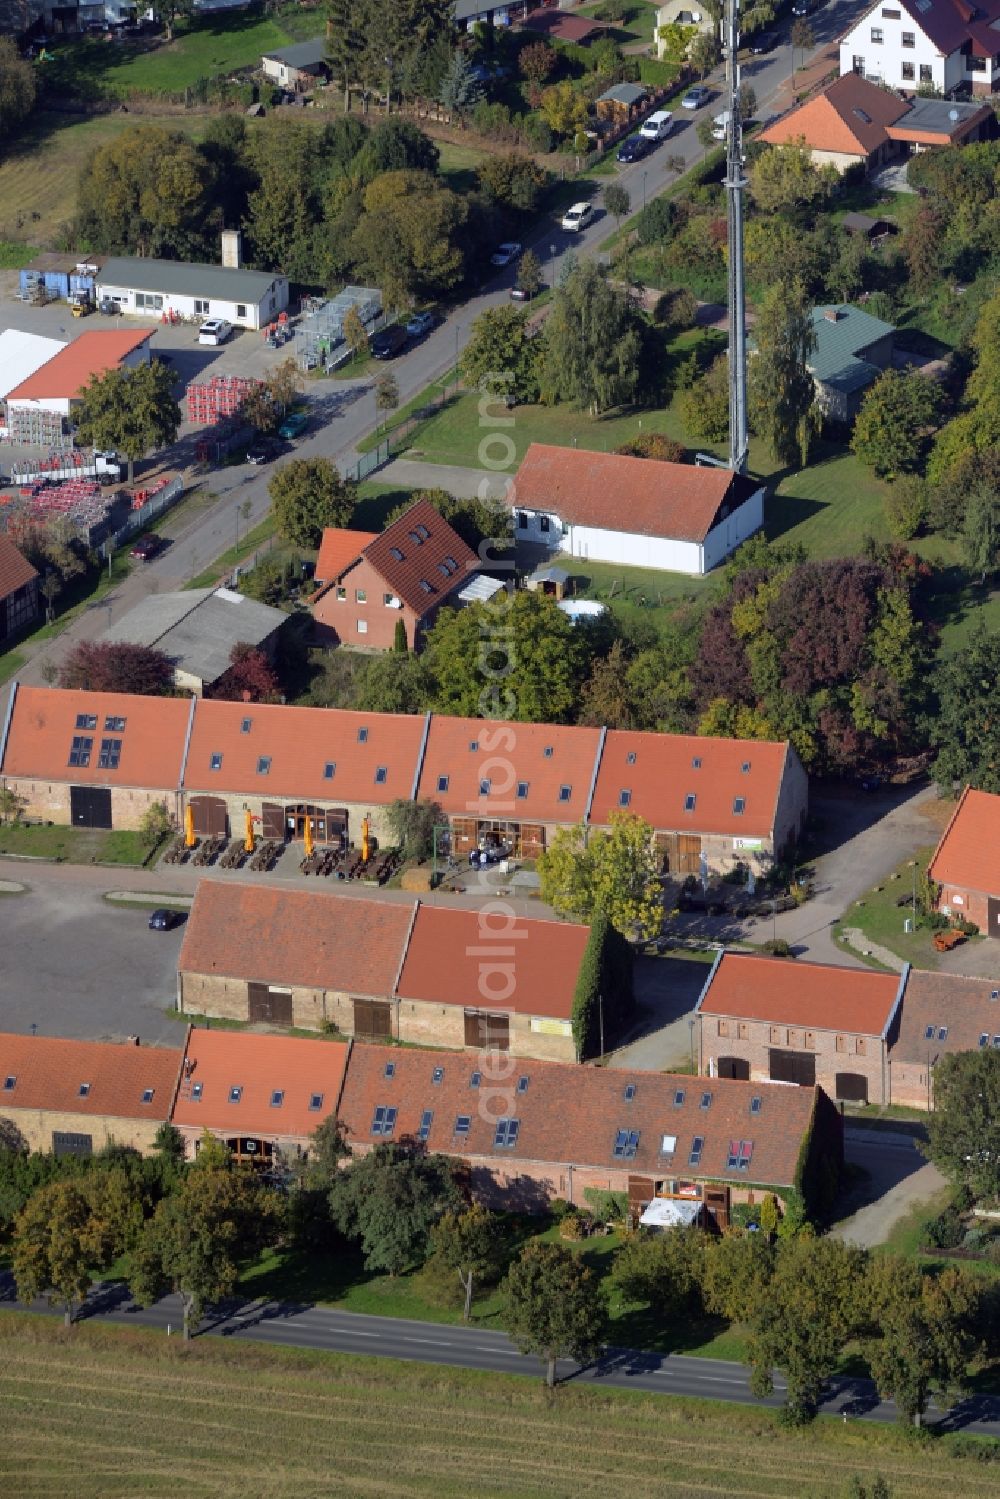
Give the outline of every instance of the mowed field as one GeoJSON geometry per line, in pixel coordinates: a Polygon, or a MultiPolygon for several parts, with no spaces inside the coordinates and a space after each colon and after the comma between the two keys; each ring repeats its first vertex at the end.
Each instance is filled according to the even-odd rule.
{"type": "Polygon", "coordinates": [[[938,1499],[942,1492],[976,1499],[997,1493],[997,1466],[954,1455],[948,1442],[916,1444],[895,1428],[823,1420],[801,1431],[784,1430],[769,1411],[566,1387],[550,1398],[539,1379],[482,1374],[344,1356],[286,1352],[204,1338],[187,1349],[159,1334],[84,1325],[66,1332],[55,1319],[0,1313],[0,1492],[24,1499],[116,1499],[184,1494],[187,1499],[294,1499],[334,1495],[455,1499],[470,1496],[602,1496],[622,1492],[646,1496],[786,1496],[790,1499],[847,1497],[853,1475],[884,1475],[897,1499],[938,1499]]]}

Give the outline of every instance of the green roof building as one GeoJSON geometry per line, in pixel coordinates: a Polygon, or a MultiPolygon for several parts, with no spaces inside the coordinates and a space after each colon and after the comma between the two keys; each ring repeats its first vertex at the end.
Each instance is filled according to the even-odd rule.
{"type": "Polygon", "coordinates": [[[824,414],[835,421],[850,422],[856,414],[865,390],[892,361],[895,331],[893,326],[852,305],[842,304],[814,307],[811,316],[817,344],[807,364],[816,384],[817,402],[824,414]]]}

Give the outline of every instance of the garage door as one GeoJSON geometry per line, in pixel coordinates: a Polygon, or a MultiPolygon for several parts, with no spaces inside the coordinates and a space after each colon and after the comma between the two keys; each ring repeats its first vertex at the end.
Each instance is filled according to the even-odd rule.
{"type": "Polygon", "coordinates": [[[466,1047],[474,1047],[480,1050],[491,1050],[508,1051],[510,1046],[509,1029],[509,1017],[504,1014],[491,1013],[467,1009],[464,1013],[464,1042],[466,1047]]]}
{"type": "Polygon", "coordinates": [[[750,1065],[747,1059],[736,1057],[719,1057],[717,1064],[717,1072],[719,1077],[725,1079],[750,1080],[750,1065]]]}
{"type": "Polygon", "coordinates": [[[837,1073],[835,1077],[835,1096],[837,1100],[868,1103],[868,1084],[867,1079],[863,1074],[847,1073],[837,1073]]]}
{"type": "Polygon", "coordinates": [[[262,834],[265,839],[281,841],[285,841],[286,833],[285,825],[284,808],[278,804],[263,802],[262,807],[262,834]]]}
{"type": "Polygon", "coordinates": [[[1000,900],[993,898],[988,898],[988,935],[995,938],[1000,938],[1000,900]]]}
{"type": "Polygon", "coordinates": [[[58,1157],[69,1156],[91,1156],[93,1152],[92,1135],[75,1133],[54,1131],[52,1135],[52,1146],[54,1155],[58,1157]]]}
{"type": "Polygon", "coordinates": [[[82,786],[71,786],[70,791],[71,819],[74,826],[107,829],[112,828],[111,792],[109,788],[82,786]]]}
{"type": "Polygon", "coordinates": [[[277,987],[251,981],[248,985],[248,1019],[252,1022],[259,1022],[287,1026],[292,1026],[292,994],[290,989],[277,987]]]}
{"type": "Polygon", "coordinates": [[[774,1081],[793,1083],[803,1086],[814,1086],[816,1081],[815,1054],[772,1049],[769,1054],[770,1060],[769,1077],[774,1081]]]}
{"type": "Polygon", "coordinates": [[[228,834],[227,806],[223,798],[210,796],[191,797],[190,804],[192,810],[194,833],[200,836],[211,837],[222,837],[228,834]]]}
{"type": "Polygon", "coordinates": [[[356,1037],[369,1040],[385,1039],[391,1037],[391,1006],[387,1003],[373,1000],[353,999],[354,1033],[356,1037]]]}

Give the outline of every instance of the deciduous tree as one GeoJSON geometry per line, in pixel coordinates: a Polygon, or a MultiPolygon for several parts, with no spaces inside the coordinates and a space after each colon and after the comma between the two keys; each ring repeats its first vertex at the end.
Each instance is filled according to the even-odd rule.
{"type": "Polygon", "coordinates": [[[965,643],[963,649],[940,664],[935,674],[937,709],[931,727],[931,740],[938,752],[933,768],[934,779],[945,794],[953,794],[967,784],[984,791],[1000,795],[1000,716],[997,712],[997,684],[1000,680],[1000,633],[988,633],[980,624],[965,643]]]}
{"type": "Polygon", "coordinates": [[[584,128],[587,118],[586,104],[583,95],[576,90],[568,80],[564,80],[542,91],[540,103],[541,113],[555,135],[564,138],[571,138],[584,128]]]}
{"type": "Polygon", "coordinates": [[[817,344],[804,287],[798,281],[788,286],[771,288],[760,304],[754,329],[754,351],[749,364],[748,401],[752,428],[763,438],[775,459],[786,464],[806,463],[812,426],[809,419],[815,401],[815,386],[807,364],[817,344]]]}
{"type": "Polygon", "coordinates": [[[527,215],[536,211],[541,193],[547,181],[547,174],[532,157],[517,151],[488,156],[476,170],[480,189],[488,200],[527,215]]]}
{"type": "Polygon", "coordinates": [[[526,311],[516,307],[501,305],[484,310],[473,322],[470,337],[461,360],[462,377],[466,384],[515,404],[538,399],[540,341],[528,332],[526,311]]]}
{"type": "Polygon", "coordinates": [[[546,1368],[546,1386],[554,1388],[557,1359],[571,1357],[584,1363],[598,1354],[606,1320],[592,1272],[578,1257],[560,1246],[536,1240],[529,1243],[511,1267],[504,1282],[503,1324],[520,1352],[540,1356],[546,1368]]]}
{"type": "Polygon", "coordinates": [[[555,291],[551,313],[546,321],[541,380],[543,394],[548,400],[567,401],[590,412],[595,418],[612,407],[630,403],[639,392],[642,379],[643,338],[641,321],[637,308],[627,294],[604,277],[598,267],[588,260],[574,267],[555,291]]]}
{"type": "Polygon", "coordinates": [[[208,239],[221,226],[213,213],[213,171],[207,159],[185,134],[155,125],[136,125],[125,130],[96,150],[80,175],[78,190],[79,232],[84,242],[101,251],[135,251],[143,255],[194,258],[205,253],[208,239]]]}
{"type": "Polygon", "coordinates": [[[212,686],[207,696],[234,701],[278,703],[280,697],[280,681],[267,655],[257,647],[246,642],[238,642],[232,649],[229,660],[230,664],[223,674],[212,686]]]}
{"type": "Polygon", "coordinates": [[[485,1279],[499,1272],[503,1260],[504,1238],[502,1219],[476,1204],[461,1212],[448,1212],[432,1227],[430,1239],[433,1254],[445,1265],[457,1274],[464,1296],[463,1321],[469,1321],[475,1286],[485,1279]]]}
{"type": "Polygon", "coordinates": [[[610,1276],[611,1284],[626,1301],[648,1303],[651,1309],[664,1324],[680,1320],[702,1312],[702,1288],[706,1251],[706,1237],[699,1229],[673,1228],[654,1235],[634,1237],[628,1240],[615,1259],[610,1276]]]}
{"type": "Polygon", "coordinates": [[[602,909],[618,932],[629,940],[648,941],[660,931],[663,919],[663,900],[658,878],[660,866],[652,827],[634,814],[617,811],[610,813],[609,830],[599,829],[587,835],[582,826],[558,829],[538,862],[542,898],[563,915],[588,922],[602,909]]]}
{"type": "Polygon", "coordinates": [[[928,1119],[928,1139],[926,1153],[943,1174],[956,1183],[968,1186],[975,1197],[994,1198],[1000,1195],[1000,1053],[990,1049],[947,1053],[934,1062],[933,1081],[934,1108],[928,1119]]]}
{"type": "Polygon", "coordinates": [[[657,432],[644,432],[614,449],[615,453],[627,456],[632,456],[666,462],[679,463],[684,461],[687,451],[683,444],[665,434],[657,432]]]}
{"type": "Polygon", "coordinates": [[[10,139],[30,114],[34,106],[37,92],[36,72],[30,61],[21,57],[14,41],[10,36],[0,37],[0,137],[10,139]]]}
{"type": "Polygon", "coordinates": [[[616,228],[620,228],[621,220],[628,216],[631,206],[631,199],[628,191],[621,182],[613,181],[605,187],[602,194],[606,210],[616,220],[616,228]]]}
{"type": "Polygon", "coordinates": [[[548,78],[555,69],[557,58],[555,50],[545,41],[539,41],[522,48],[518,55],[518,64],[521,74],[532,84],[539,86],[548,78]]]}
{"type": "Polygon", "coordinates": [[[803,142],[769,147],[757,157],[750,170],[750,193],[758,208],[765,214],[778,213],[792,214],[806,219],[828,200],[838,181],[836,168],[814,166],[809,148],[803,142]]]}
{"type": "Polygon", "coordinates": [[[152,647],[123,642],[80,641],[67,655],[60,670],[59,684],[61,688],[103,692],[154,695],[168,694],[173,686],[173,664],[164,653],[152,647]]]}
{"type": "Polygon", "coordinates": [[[364,210],[351,239],[351,250],[360,270],[382,288],[386,305],[402,307],[412,299],[429,300],[453,288],[461,279],[465,266],[464,236],[469,214],[468,203],[426,171],[407,170],[382,173],[364,192],[364,210]]]}
{"type": "Polygon", "coordinates": [[[922,465],[933,425],[940,408],[940,394],[934,382],[918,372],[887,369],[875,381],[866,393],[856,420],[850,444],[856,455],[881,478],[917,472],[922,465]]]}
{"type": "Polygon", "coordinates": [[[713,32],[699,31],[691,40],[688,49],[688,59],[692,68],[702,79],[714,67],[719,57],[719,44],[713,32]]]}
{"type": "Polygon", "coordinates": [[[444,1156],[429,1154],[417,1147],[391,1143],[376,1146],[368,1155],[354,1160],[340,1171],[331,1188],[329,1197],[331,1218],[343,1234],[360,1242],[367,1268],[397,1275],[425,1259],[431,1228],[445,1213],[459,1211],[463,1200],[455,1181],[452,1163],[444,1156]]]}
{"type": "Polygon", "coordinates": [[[133,483],[135,461],[150,450],[166,446],[175,440],[181,423],[181,411],[173,395],[174,377],[165,365],[156,360],[147,365],[117,368],[93,375],[83,389],[76,415],[78,441],[83,445],[116,450],[128,458],[128,483],[133,483]]]}
{"type": "Polygon", "coordinates": [[[918,1265],[897,1255],[877,1255],[868,1264],[863,1294],[872,1331],[864,1342],[865,1355],[882,1399],[893,1399],[901,1419],[919,1427],[933,1393],[951,1400],[962,1387],[976,1342],[975,1330],[980,1304],[979,1288],[965,1272],[950,1266],[933,1276],[923,1273],[918,1265]]]}
{"type": "Polygon", "coordinates": [[[15,1221],[12,1248],[12,1267],[20,1298],[29,1302],[44,1294],[63,1307],[65,1324],[70,1326],[92,1283],[94,1273],[109,1264],[125,1234],[123,1216],[128,1202],[96,1174],[90,1180],[62,1179],[40,1186],[27,1201],[15,1221]]]}
{"type": "Polygon", "coordinates": [[[294,459],[277,470],[269,482],[268,489],[279,534],[286,540],[303,547],[314,548],[319,546],[324,528],[345,527],[356,504],[356,488],[352,481],[342,479],[334,463],[326,458],[314,459],[294,459]]]}
{"type": "Polygon", "coordinates": [[[970,570],[979,574],[982,583],[1000,566],[1000,492],[988,482],[979,481],[968,494],[962,532],[962,549],[965,561],[970,570]]]}
{"type": "Polygon", "coordinates": [[[728,360],[725,355],[720,355],[712,363],[706,372],[681,394],[680,403],[685,425],[694,438],[709,442],[721,442],[727,438],[729,425],[729,385],[728,360]]]}
{"type": "Polygon", "coordinates": [[[439,804],[431,799],[408,800],[400,799],[393,802],[388,809],[387,816],[392,834],[405,859],[423,860],[429,857],[433,850],[435,829],[446,826],[446,817],[439,804]]]}

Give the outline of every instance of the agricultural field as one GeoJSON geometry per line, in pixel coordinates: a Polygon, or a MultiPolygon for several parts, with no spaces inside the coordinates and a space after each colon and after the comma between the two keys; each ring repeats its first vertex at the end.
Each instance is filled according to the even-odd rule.
{"type": "Polygon", "coordinates": [[[929,1499],[948,1491],[973,1499],[995,1494],[997,1479],[990,1446],[958,1436],[917,1444],[895,1428],[821,1420],[802,1430],[785,1429],[770,1411],[570,1386],[548,1395],[539,1379],[262,1347],[203,1337],[188,1348],[159,1334],[84,1324],[66,1333],[54,1320],[6,1312],[0,1314],[0,1396],[7,1419],[0,1457],[0,1490],[27,1499],[61,1499],[70,1486],[76,1499],[119,1499],[184,1494],[190,1499],[221,1499],[265,1492],[272,1499],[327,1495],[432,1496],[606,1496],[622,1486],[647,1496],[719,1493],[799,1499],[847,1499],[853,1477],[883,1476],[896,1496],[929,1499]]]}

